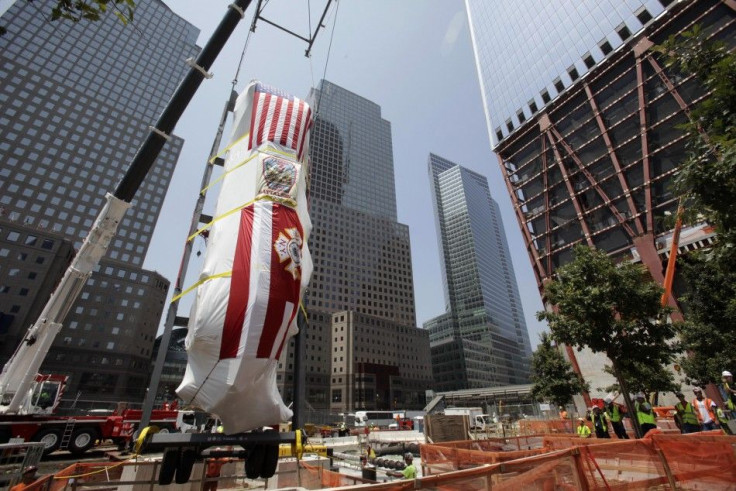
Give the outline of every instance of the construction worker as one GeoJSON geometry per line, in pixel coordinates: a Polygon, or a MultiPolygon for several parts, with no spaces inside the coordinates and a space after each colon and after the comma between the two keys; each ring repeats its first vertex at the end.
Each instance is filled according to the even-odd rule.
{"type": "Polygon", "coordinates": [[[716,406],[715,402],[708,398],[704,398],[702,391],[699,387],[695,387],[693,390],[695,397],[692,402],[692,406],[696,409],[696,413],[701,424],[702,431],[708,431],[716,429],[717,422],[715,414],[715,410],[716,406]]]}
{"type": "Polygon", "coordinates": [[[372,445],[367,445],[366,448],[366,457],[368,461],[372,464],[375,461],[376,457],[376,453],[371,446],[372,445]]]}
{"type": "Polygon", "coordinates": [[[684,393],[678,392],[675,396],[680,400],[675,406],[676,413],[675,416],[675,420],[680,429],[681,433],[685,434],[697,432],[701,431],[701,426],[693,405],[685,400],[684,393]]]}
{"type": "Polygon", "coordinates": [[[560,406],[559,409],[559,416],[561,420],[565,420],[568,418],[568,414],[566,410],[563,406],[560,406]]]}
{"type": "Polygon", "coordinates": [[[722,371],[722,382],[719,388],[721,396],[726,406],[726,410],[731,413],[730,418],[732,419],[736,419],[736,386],[734,386],[732,373],[728,371],[722,371]]]}
{"type": "Polygon", "coordinates": [[[642,434],[642,438],[649,431],[656,428],[656,417],[650,404],[645,399],[645,395],[641,392],[636,394],[635,410],[642,434]]]}
{"type": "Polygon", "coordinates": [[[716,416],[718,420],[720,426],[724,433],[728,434],[732,434],[731,430],[728,424],[729,422],[729,412],[726,404],[722,404],[716,408],[716,416]]]}
{"type": "Polygon", "coordinates": [[[629,438],[624,426],[623,419],[624,415],[619,406],[613,403],[613,399],[610,397],[605,397],[605,415],[611,423],[612,426],[616,435],[619,439],[627,439],[629,438]]]}
{"type": "Polygon", "coordinates": [[[591,434],[591,432],[590,428],[586,425],[585,420],[584,418],[578,418],[577,435],[581,438],[589,438],[591,434]]]}
{"type": "Polygon", "coordinates": [[[606,418],[604,414],[601,410],[599,406],[595,405],[592,412],[592,419],[597,439],[598,438],[610,438],[606,418]]]}
{"type": "Polygon", "coordinates": [[[403,471],[386,471],[387,475],[395,477],[399,477],[405,479],[415,479],[417,474],[416,468],[413,464],[413,454],[407,452],[404,456],[406,466],[403,471]]]}

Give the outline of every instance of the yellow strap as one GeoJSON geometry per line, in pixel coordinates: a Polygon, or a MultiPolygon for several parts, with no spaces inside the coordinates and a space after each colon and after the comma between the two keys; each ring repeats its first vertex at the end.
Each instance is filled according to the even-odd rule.
{"type": "Polygon", "coordinates": [[[266,195],[260,195],[253,200],[230,210],[214,219],[196,231],[187,238],[187,242],[193,240],[196,236],[201,234],[205,230],[211,227],[214,223],[231,215],[254,203],[259,200],[267,200],[280,203],[294,208],[296,204],[294,200],[266,195]]]}
{"type": "Polygon", "coordinates": [[[214,180],[210,182],[207,186],[200,191],[200,194],[203,194],[209,189],[217,183],[222,180],[228,175],[243,166],[262,153],[267,155],[278,154],[289,158],[293,158],[294,154],[287,153],[279,150],[273,147],[269,147],[267,151],[258,151],[231,169],[225,172],[220,176],[214,180]]]}
{"type": "Polygon", "coordinates": [[[230,174],[239,168],[243,166],[249,162],[253,159],[258,156],[258,153],[255,153],[246,159],[242,162],[231,169],[225,172],[217,178],[213,180],[205,187],[200,191],[200,194],[203,194],[209,189],[230,174]]]}
{"type": "MultiPolygon", "coordinates": [[[[243,136],[227,146],[222,150],[213,156],[208,162],[211,164],[218,158],[221,157],[244,139],[249,137],[249,131],[243,135],[243,136]]],[[[274,152],[284,156],[291,157],[296,157],[296,152],[287,152],[276,149],[270,141],[261,145],[265,145],[268,147],[274,152]]],[[[259,149],[257,152],[261,152],[259,149]]]]}
{"type": "Polygon", "coordinates": [[[211,165],[215,160],[223,155],[244,139],[249,137],[249,132],[246,132],[242,137],[238,139],[234,142],[227,146],[222,150],[213,156],[209,161],[211,165]]]}
{"type": "Polygon", "coordinates": [[[51,479],[58,480],[65,480],[82,478],[88,476],[105,472],[125,464],[132,460],[137,459],[139,455],[138,453],[135,453],[129,458],[121,461],[112,465],[107,465],[102,468],[101,469],[82,474],[72,475],[68,475],[60,476],[54,475],[51,479]]]}
{"type": "Polygon", "coordinates": [[[232,277],[232,271],[227,271],[221,273],[204,278],[198,281],[194,284],[185,290],[181,293],[172,298],[171,303],[172,303],[178,300],[182,297],[190,292],[202,284],[210,280],[215,279],[228,277],[232,277]]]}

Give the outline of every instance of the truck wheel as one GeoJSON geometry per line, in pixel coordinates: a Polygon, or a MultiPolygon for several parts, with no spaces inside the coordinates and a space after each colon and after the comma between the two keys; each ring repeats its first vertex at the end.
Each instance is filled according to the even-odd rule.
{"type": "Polygon", "coordinates": [[[33,436],[33,441],[43,443],[44,445],[43,455],[45,456],[58,449],[61,441],[60,437],[61,429],[49,428],[41,430],[33,436]]]}
{"type": "Polygon", "coordinates": [[[175,481],[178,484],[184,484],[188,482],[191,476],[192,470],[197,457],[197,452],[195,448],[184,448],[181,452],[181,457],[180,457],[176,472],[175,481]]]}
{"type": "Polygon", "coordinates": [[[247,479],[257,479],[260,475],[263,466],[265,454],[265,449],[263,445],[256,444],[247,453],[245,464],[245,471],[247,479]]]}
{"type": "Polygon", "coordinates": [[[260,474],[262,478],[266,478],[267,479],[271,477],[275,474],[278,465],[279,457],[279,445],[264,445],[263,450],[264,456],[260,474]]]}
{"type": "Polygon", "coordinates": [[[74,431],[70,442],[69,443],[69,451],[74,455],[81,455],[94,445],[96,440],[98,439],[98,434],[95,428],[89,428],[83,427],[74,431]]]}
{"type": "Polygon", "coordinates": [[[181,454],[180,449],[176,448],[167,448],[164,452],[161,464],[158,481],[158,485],[168,485],[172,483],[177,469],[179,465],[181,454]]]}

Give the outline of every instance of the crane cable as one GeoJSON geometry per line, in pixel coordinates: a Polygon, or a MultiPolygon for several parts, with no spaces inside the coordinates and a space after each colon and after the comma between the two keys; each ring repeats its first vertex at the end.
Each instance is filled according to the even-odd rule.
{"type": "MultiPolygon", "coordinates": [[[[323,72],[322,80],[325,80],[328,65],[330,57],[331,49],[334,37],[335,28],[337,21],[337,16],[339,9],[340,4],[339,0],[335,0],[336,6],[334,16],[333,24],[331,33],[330,40],[328,47],[327,55],[323,72]]],[[[320,91],[315,110],[315,119],[319,114],[321,102],[322,94],[322,89],[320,91]]]]}

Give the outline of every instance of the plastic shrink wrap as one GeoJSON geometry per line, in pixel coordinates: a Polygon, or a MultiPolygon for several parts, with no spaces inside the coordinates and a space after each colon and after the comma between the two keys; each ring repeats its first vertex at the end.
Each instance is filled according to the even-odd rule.
{"type": "Polygon", "coordinates": [[[184,378],[177,392],[184,402],[216,415],[221,419],[226,433],[232,434],[286,421],[292,416],[277,390],[276,375],[278,360],[288,341],[297,332],[296,319],[301,295],[311,276],[312,263],[307,244],[311,226],[306,200],[307,154],[308,134],[312,121],[311,110],[305,102],[254,81],[238,98],[235,106],[232,135],[226,150],[224,172],[220,179],[221,188],[209,234],[207,248],[190,317],[186,342],[188,362],[184,378]]]}

